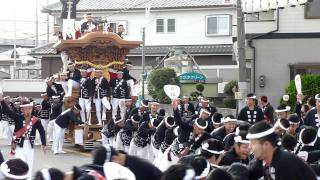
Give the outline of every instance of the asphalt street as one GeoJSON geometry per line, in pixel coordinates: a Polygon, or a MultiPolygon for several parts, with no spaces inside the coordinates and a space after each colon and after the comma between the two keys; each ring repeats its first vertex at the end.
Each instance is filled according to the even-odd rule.
{"type": "MultiPolygon", "coordinates": [[[[52,151],[50,150],[51,146],[48,146],[48,151],[47,149],[45,153],[40,146],[36,146],[35,149],[33,172],[35,173],[38,170],[40,170],[44,168],[50,168],[54,167],[66,172],[67,171],[71,170],[73,166],[79,166],[84,164],[89,163],[92,161],[91,154],[90,152],[81,152],[76,148],[70,144],[69,143],[65,143],[64,148],[63,150],[68,153],[64,154],[54,155],[52,151]]],[[[6,139],[2,138],[1,137],[0,142],[1,151],[6,161],[8,159],[15,158],[9,154],[10,150],[10,146],[7,145],[8,143],[6,139]]]]}

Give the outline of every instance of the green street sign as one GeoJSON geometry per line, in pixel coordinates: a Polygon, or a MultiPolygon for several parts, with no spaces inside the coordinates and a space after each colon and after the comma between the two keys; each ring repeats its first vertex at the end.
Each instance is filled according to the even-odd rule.
{"type": "Polygon", "coordinates": [[[179,77],[180,80],[183,81],[205,81],[206,79],[207,78],[203,75],[195,72],[190,72],[182,74],[179,77]]]}

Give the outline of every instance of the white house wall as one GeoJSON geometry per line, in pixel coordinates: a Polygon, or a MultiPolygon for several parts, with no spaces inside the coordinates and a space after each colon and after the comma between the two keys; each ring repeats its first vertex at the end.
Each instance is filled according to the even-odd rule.
{"type": "Polygon", "coordinates": [[[279,105],[279,101],[282,96],[285,92],[285,89],[289,83],[290,79],[290,70],[289,65],[299,63],[315,63],[320,61],[319,57],[318,48],[320,43],[320,39],[260,39],[254,41],[254,44],[257,49],[256,56],[256,91],[257,95],[267,95],[273,105],[275,106],[279,105]],[[260,75],[264,75],[266,80],[264,88],[260,88],[258,83],[258,79],[260,75]]]}
{"type": "MultiPolygon", "coordinates": [[[[199,9],[177,10],[173,10],[153,11],[151,8],[151,14],[148,18],[147,23],[146,23],[146,19],[145,12],[124,12],[107,17],[108,22],[109,21],[126,20],[128,23],[128,34],[124,36],[125,39],[130,40],[142,40],[141,28],[146,24],[146,45],[150,46],[155,45],[189,45],[212,44],[232,44],[232,35],[228,36],[206,36],[206,15],[216,15],[220,14],[227,15],[232,15],[232,19],[231,23],[236,26],[235,8],[221,8],[217,9],[199,9]],[[175,19],[176,25],[176,33],[156,33],[156,19],[165,19],[165,21],[170,18],[175,19]]],[[[106,17],[105,13],[93,13],[94,16],[106,17]]],[[[229,27],[232,29],[232,26],[229,27]]],[[[165,30],[166,32],[166,25],[165,30]]]]}
{"type": "MultiPolygon", "coordinates": [[[[315,32],[319,32],[320,30],[320,19],[305,19],[304,16],[304,6],[297,6],[295,7],[287,7],[283,9],[279,9],[279,31],[276,32],[279,33],[296,33],[315,32]]],[[[245,26],[246,28],[246,32],[247,34],[258,33],[264,33],[272,31],[276,29],[277,24],[276,19],[275,21],[271,21],[251,22],[246,22],[245,26]]]]}

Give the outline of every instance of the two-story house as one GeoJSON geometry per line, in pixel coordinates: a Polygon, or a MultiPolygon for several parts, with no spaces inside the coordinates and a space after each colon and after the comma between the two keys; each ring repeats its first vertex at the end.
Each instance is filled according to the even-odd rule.
{"type": "MultiPolygon", "coordinates": [[[[236,24],[236,10],[233,1],[229,0],[168,0],[164,1],[158,0],[151,0],[147,1],[141,0],[81,0],[77,6],[77,16],[80,21],[85,13],[92,13],[93,17],[106,18],[111,27],[116,31],[116,27],[120,24],[124,25],[125,31],[124,39],[131,40],[142,40],[142,28],[145,27],[145,46],[147,71],[149,71],[158,64],[163,57],[171,50],[177,48],[182,48],[193,56],[202,71],[207,77],[208,82],[216,84],[223,81],[227,81],[237,79],[238,75],[238,69],[237,62],[233,60],[232,55],[233,50],[232,45],[232,37],[236,24]]],[[[31,54],[42,58],[43,78],[44,78],[60,70],[61,68],[60,56],[52,47],[52,43],[48,45],[34,49],[31,54]]],[[[142,69],[141,64],[142,48],[138,48],[129,52],[128,58],[135,66],[131,73],[139,79],[141,76],[142,69]]],[[[60,16],[62,5],[59,2],[43,7],[43,12],[48,13],[54,17],[56,23],[61,23],[60,16]]],[[[209,96],[217,96],[217,88],[214,88],[213,93],[209,96]]]]}
{"type": "Polygon", "coordinates": [[[246,20],[245,24],[248,43],[246,56],[248,61],[252,67],[252,82],[251,90],[258,95],[267,95],[274,106],[277,106],[290,80],[294,79],[296,74],[320,74],[320,62],[318,50],[320,45],[320,0],[314,0],[314,1],[301,5],[292,6],[286,5],[281,9],[257,12],[246,15],[246,20]]]}

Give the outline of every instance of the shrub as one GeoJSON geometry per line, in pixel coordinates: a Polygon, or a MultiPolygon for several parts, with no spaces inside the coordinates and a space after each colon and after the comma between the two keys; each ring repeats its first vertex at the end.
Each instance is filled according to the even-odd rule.
{"type": "Polygon", "coordinates": [[[201,96],[202,94],[202,93],[204,90],[204,85],[202,84],[197,84],[196,87],[197,92],[198,91],[201,96]]]}
{"type": "Polygon", "coordinates": [[[159,69],[153,70],[150,74],[148,78],[148,91],[152,98],[162,103],[170,103],[170,101],[169,97],[167,97],[163,89],[164,85],[169,85],[169,84],[173,85],[177,85],[180,86],[180,82],[174,70],[170,68],[161,68],[159,69]]]}
{"type": "MultiPolygon", "coordinates": [[[[320,75],[303,75],[302,77],[301,75],[302,92],[304,96],[309,95],[309,96],[313,96],[320,92],[320,75]]],[[[295,105],[296,101],[296,97],[297,93],[294,80],[291,80],[288,86],[285,91],[288,96],[289,94],[289,100],[287,104],[293,109],[295,105]]],[[[282,96],[280,102],[281,103],[283,103],[282,96]]]]}
{"type": "Polygon", "coordinates": [[[234,97],[233,97],[227,96],[229,97],[224,98],[223,103],[226,108],[229,108],[236,109],[236,99],[235,101],[234,97]]]}
{"type": "Polygon", "coordinates": [[[225,95],[226,93],[226,97],[223,101],[223,103],[225,107],[235,109],[236,107],[236,100],[234,99],[234,95],[233,88],[238,85],[238,82],[235,80],[233,80],[229,82],[225,85],[224,90],[225,95]]]}

